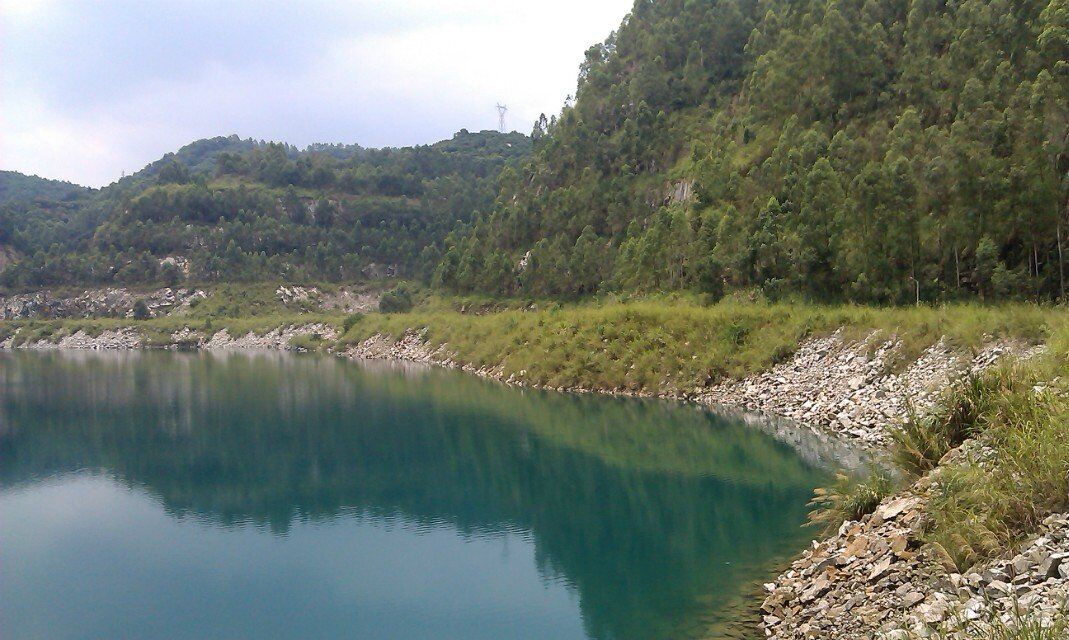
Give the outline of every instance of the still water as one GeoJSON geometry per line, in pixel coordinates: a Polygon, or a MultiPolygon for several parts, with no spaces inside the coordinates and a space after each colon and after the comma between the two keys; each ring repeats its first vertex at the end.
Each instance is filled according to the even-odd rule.
{"type": "Polygon", "coordinates": [[[0,353],[0,636],[6,640],[107,638],[616,639],[650,640],[714,637],[746,617],[755,586],[814,535],[802,526],[811,493],[828,475],[775,438],[721,415],[671,403],[563,395],[511,389],[453,372],[396,365],[364,365],[328,358],[266,353],[198,354],[0,353]]]}

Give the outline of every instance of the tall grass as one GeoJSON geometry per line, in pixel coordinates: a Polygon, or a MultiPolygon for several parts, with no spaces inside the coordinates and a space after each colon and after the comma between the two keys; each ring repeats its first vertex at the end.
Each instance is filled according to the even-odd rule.
{"type": "Polygon", "coordinates": [[[1069,395],[1067,386],[1069,333],[1063,321],[1053,329],[1049,355],[1037,361],[1013,364],[985,375],[957,395],[953,395],[943,413],[961,421],[960,432],[980,435],[974,457],[939,469],[934,477],[934,492],[928,506],[930,523],[924,535],[948,566],[960,571],[1015,545],[1023,536],[1037,529],[1045,515],[1069,509],[1069,395]]]}
{"type": "Polygon", "coordinates": [[[862,480],[843,474],[837,474],[836,483],[829,487],[816,489],[814,497],[809,504],[815,509],[810,512],[809,523],[821,527],[823,535],[830,535],[845,521],[859,520],[866,515],[873,513],[880,503],[894,492],[895,486],[891,476],[882,470],[875,470],[862,480]]]}
{"type": "Polygon", "coordinates": [[[950,385],[943,393],[935,408],[928,414],[920,415],[913,411],[903,425],[891,431],[892,447],[892,458],[899,468],[912,476],[920,476],[935,468],[946,454],[983,430],[992,404],[1014,383],[1011,370],[1005,369],[982,375],[970,374],[950,385]]]}

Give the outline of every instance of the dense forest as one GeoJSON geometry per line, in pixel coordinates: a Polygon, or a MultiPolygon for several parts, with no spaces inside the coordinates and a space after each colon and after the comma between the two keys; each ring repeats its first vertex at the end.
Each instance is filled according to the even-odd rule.
{"type": "Polygon", "coordinates": [[[395,149],[366,149],[356,145],[314,145],[305,149],[232,137],[198,141],[105,188],[62,201],[39,199],[0,206],[0,242],[22,256],[0,274],[0,282],[11,289],[64,284],[112,283],[135,284],[278,279],[301,280],[348,280],[391,275],[417,277],[430,272],[439,259],[441,242],[450,230],[493,206],[497,176],[505,166],[530,152],[530,139],[525,135],[462,131],[450,140],[427,146],[395,149]]]}
{"type": "Polygon", "coordinates": [[[352,145],[318,145],[304,149],[229,137],[197,142],[102,190],[69,198],[0,206],[0,242],[23,257],[0,274],[0,284],[18,288],[70,282],[359,278],[388,271],[451,291],[534,297],[693,289],[716,295],[731,289],[825,300],[896,303],[961,299],[1064,298],[1069,208],[1069,0],[639,0],[618,30],[584,53],[576,92],[559,115],[537,121],[531,136],[462,132],[449,141],[419,148],[374,150],[352,145]]]}
{"type": "Polygon", "coordinates": [[[618,31],[585,53],[576,97],[555,117],[535,125],[533,156],[518,170],[505,170],[496,208],[452,235],[435,281],[453,290],[532,295],[578,295],[606,290],[759,289],[773,298],[787,295],[891,303],[971,297],[1048,299],[1064,295],[1069,153],[1069,4],[1063,0],[640,0],[618,31]]]}
{"type": "Polygon", "coordinates": [[[0,171],[0,204],[41,200],[60,201],[74,198],[86,191],[85,187],[66,182],[25,175],[14,171],[0,171]]]}

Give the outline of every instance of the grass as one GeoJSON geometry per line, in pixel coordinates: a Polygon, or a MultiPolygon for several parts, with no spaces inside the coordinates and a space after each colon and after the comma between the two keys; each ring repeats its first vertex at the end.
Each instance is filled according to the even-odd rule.
{"type": "Polygon", "coordinates": [[[285,304],[276,296],[277,284],[253,284],[249,285],[221,285],[213,289],[208,297],[170,315],[146,320],[135,320],[131,318],[104,318],[6,321],[0,322],[0,340],[11,337],[15,346],[44,340],[57,341],[63,337],[81,331],[94,337],[106,330],[135,328],[143,335],[145,346],[165,346],[173,343],[171,334],[186,328],[209,334],[226,329],[233,337],[250,333],[262,334],[283,326],[317,323],[327,324],[341,329],[345,316],[341,313],[319,311],[311,301],[285,304]]]}
{"type": "Polygon", "coordinates": [[[960,571],[1012,547],[1025,535],[1036,530],[1045,515],[1069,508],[1069,443],[1066,427],[1069,422],[1069,406],[1063,389],[1042,389],[1044,379],[1021,365],[993,375],[991,404],[980,417],[978,425],[983,431],[980,441],[988,447],[985,461],[970,459],[941,468],[936,477],[936,489],[928,507],[931,523],[924,537],[940,554],[948,566],[960,571]]]}
{"type": "Polygon", "coordinates": [[[924,416],[912,413],[901,427],[892,431],[892,457],[897,466],[911,476],[920,476],[935,468],[947,453],[981,431],[990,409],[989,405],[1011,382],[1006,371],[985,376],[968,375],[945,390],[934,410],[924,416]]]}
{"type": "Polygon", "coordinates": [[[1014,337],[1036,342],[1045,341],[1055,309],[1031,305],[982,306],[976,305],[886,309],[845,305],[752,302],[729,299],[709,306],[693,295],[666,295],[631,300],[612,298],[571,305],[553,301],[495,300],[473,297],[453,299],[421,294],[413,312],[346,317],[339,313],[322,313],[305,303],[285,305],[275,296],[276,283],[220,286],[196,305],[167,317],[138,322],[127,319],[43,321],[0,324],[0,334],[17,332],[16,341],[46,338],[64,330],[98,331],[136,325],[152,344],[185,327],[208,333],[226,328],[231,334],[262,333],[286,324],[326,323],[343,330],[342,345],[358,342],[378,333],[399,338],[409,329],[427,329],[427,338],[433,345],[446,344],[463,362],[497,368],[529,383],[555,387],[578,387],[620,391],[684,394],[726,378],[741,377],[766,369],[790,357],[804,339],[842,329],[848,339],[862,339],[875,332],[885,336],[896,335],[908,361],[943,336],[959,347],[980,345],[988,337],[1014,337]]]}
{"type": "Polygon", "coordinates": [[[922,535],[950,569],[960,571],[1013,548],[1024,537],[1036,531],[1045,515],[1069,509],[1069,350],[1069,323],[1061,320],[1053,324],[1048,355],[1032,361],[1005,365],[955,388],[944,399],[934,418],[896,436],[895,458],[909,471],[922,472],[933,467],[942,450],[969,437],[976,437],[978,446],[964,459],[944,464],[934,471],[933,494],[927,506],[929,524],[922,535]]]}
{"type": "Polygon", "coordinates": [[[768,368],[790,357],[805,338],[845,328],[846,338],[863,338],[874,332],[897,336],[910,359],[944,336],[957,347],[979,346],[989,337],[1012,337],[1040,343],[1046,339],[1051,318],[1061,312],[1028,304],[993,307],[966,305],[897,309],[781,303],[777,304],[728,301],[706,306],[689,297],[667,296],[633,301],[603,301],[568,306],[554,305],[534,311],[517,307],[485,314],[456,312],[446,301],[433,302],[408,314],[371,314],[349,328],[342,340],[352,344],[378,333],[399,338],[408,330],[428,329],[427,338],[433,345],[445,344],[465,362],[481,366],[501,366],[506,376],[513,375],[528,382],[553,387],[579,387],[617,390],[684,393],[728,377],[742,377],[768,368]]]}
{"type": "Polygon", "coordinates": [[[873,470],[867,477],[860,481],[845,474],[838,474],[836,483],[829,487],[815,489],[815,496],[809,505],[815,508],[810,512],[809,523],[821,527],[824,535],[831,535],[843,522],[859,520],[874,511],[883,500],[894,493],[895,485],[890,475],[883,470],[873,470]]]}
{"type": "Polygon", "coordinates": [[[924,638],[928,640],[1063,640],[1069,636],[1069,618],[1064,611],[1050,621],[1040,620],[1036,615],[1022,614],[1017,610],[1009,621],[1004,620],[996,613],[989,609],[986,615],[974,620],[970,620],[960,615],[944,624],[939,628],[923,635],[913,632],[908,635],[909,640],[924,638]]]}

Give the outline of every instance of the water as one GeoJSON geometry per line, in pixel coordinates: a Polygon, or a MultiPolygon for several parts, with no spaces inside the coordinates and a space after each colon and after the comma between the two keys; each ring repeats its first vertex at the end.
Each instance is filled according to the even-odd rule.
{"type": "Polygon", "coordinates": [[[631,639],[706,638],[749,616],[754,586],[813,537],[802,525],[812,489],[828,480],[826,473],[771,436],[726,417],[671,403],[573,396],[509,389],[453,372],[402,366],[369,366],[328,358],[274,354],[0,353],[0,638],[94,638],[631,639]]]}

